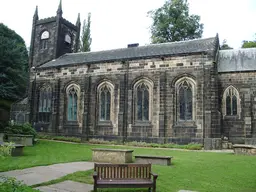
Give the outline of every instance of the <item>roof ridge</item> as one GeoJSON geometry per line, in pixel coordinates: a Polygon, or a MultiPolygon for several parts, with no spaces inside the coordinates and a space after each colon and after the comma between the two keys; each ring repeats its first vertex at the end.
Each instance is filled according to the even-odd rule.
{"type": "Polygon", "coordinates": [[[197,41],[203,41],[213,39],[215,39],[215,37],[210,37],[208,38],[200,38],[187,40],[181,41],[169,42],[153,44],[145,45],[136,47],[132,47],[128,48],[127,47],[123,48],[119,48],[111,49],[96,51],[84,52],[70,53],[64,54],[67,55],[74,55],[78,54],[77,55],[81,54],[81,55],[85,54],[83,55],[94,53],[100,53],[112,51],[124,50],[139,49],[147,47],[151,47],[164,45],[177,44],[190,42],[197,41]]]}
{"type": "Polygon", "coordinates": [[[68,53],[65,54],[56,59],[41,66],[42,68],[49,67],[71,65],[73,64],[90,63],[106,62],[127,59],[134,59],[154,57],[183,54],[192,53],[196,53],[207,52],[211,50],[215,50],[215,37],[211,37],[209,38],[205,38],[182,41],[171,42],[156,44],[152,44],[136,47],[122,48],[106,50],[86,52],[68,53]]]}

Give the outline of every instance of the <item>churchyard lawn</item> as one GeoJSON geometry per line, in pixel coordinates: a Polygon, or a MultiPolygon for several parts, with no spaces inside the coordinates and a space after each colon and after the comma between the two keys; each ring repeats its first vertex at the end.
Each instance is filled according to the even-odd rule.
{"type": "MultiPolygon", "coordinates": [[[[251,192],[256,191],[256,156],[248,156],[236,155],[228,153],[201,152],[197,151],[181,151],[166,149],[136,148],[129,146],[108,146],[100,145],[74,144],[50,141],[45,141],[41,140],[33,147],[24,147],[24,156],[18,157],[10,157],[0,160],[0,171],[4,171],[24,168],[42,165],[46,165],[58,163],[77,161],[90,161],[92,158],[92,153],[91,148],[119,148],[134,149],[133,155],[150,155],[173,156],[172,165],[167,167],[168,166],[153,165],[153,172],[157,173],[159,176],[157,180],[157,191],[164,192],[175,192],[181,189],[193,190],[201,192],[205,191],[210,192],[223,191],[234,192],[238,191],[251,192]]],[[[92,183],[92,171],[88,171],[86,172],[80,171],[51,182],[50,183],[54,183],[66,180],[71,180],[81,182],[92,183]]],[[[127,192],[132,190],[118,189],[113,189],[109,190],[100,190],[98,191],[111,192],[127,192]]],[[[143,190],[134,190],[138,192],[143,190]]],[[[50,184],[48,183],[49,182],[42,185],[50,184]]]]}

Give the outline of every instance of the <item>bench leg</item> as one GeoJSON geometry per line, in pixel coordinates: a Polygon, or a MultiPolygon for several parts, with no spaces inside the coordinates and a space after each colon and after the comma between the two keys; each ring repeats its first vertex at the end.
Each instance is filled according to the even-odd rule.
{"type": "Polygon", "coordinates": [[[153,188],[152,192],[156,192],[156,185],[154,185],[153,188]]]}
{"type": "Polygon", "coordinates": [[[94,187],[94,192],[97,192],[97,188],[95,184],[94,187]]]}
{"type": "Polygon", "coordinates": [[[151,188],[152,187],[148,188],[148,192],[151,192],[151,188]]]}

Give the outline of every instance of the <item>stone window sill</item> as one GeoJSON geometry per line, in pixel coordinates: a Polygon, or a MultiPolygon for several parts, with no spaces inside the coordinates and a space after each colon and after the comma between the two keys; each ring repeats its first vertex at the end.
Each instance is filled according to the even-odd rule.
{"type": "Polygon", "coordinates": [[[100,126],[112,126],[112,121],[108,120],[104,121],[99,121],[98,124],[100,126]]]}
{"type": "Polygon", "coordinates": [[[240,119],[238,115],[226,115],[225,114],[224,119],[240,119]]]}
{"type": "Polygon", "coordinates": [[[78,121],[66,121],[66,124],[69,125],[77,125],[78,123],[78,121]]]}
{"type": "Polygon", "coordinates": [[[184,120],[180,120],[176,122],[175,127],[196,127],[196,125],[195,121],[191,120],[186,120],[188,121],[184,120]]]}
{"type": "Polygon", "coordinates": [[[134,126],[151,126],[151,122],[149,121],[135,121],[134,124],[134,126]]]}

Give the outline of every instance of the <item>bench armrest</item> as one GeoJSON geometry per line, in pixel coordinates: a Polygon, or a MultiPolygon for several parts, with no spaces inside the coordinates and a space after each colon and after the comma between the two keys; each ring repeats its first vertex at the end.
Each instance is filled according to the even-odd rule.
{"type": "Polygon", "coordinates": [[[94,180],[97,180],[98,176],[97,172],[95,171],[93,174],[93,176],[94,180]]]}
{"type": "Polygon", "coordinates": [[[158,176],[159,175],[152,173],[154,172],[150,172],[150,176],[151,174],[153,176],[153,180],[156,180],[158,176]]]}

